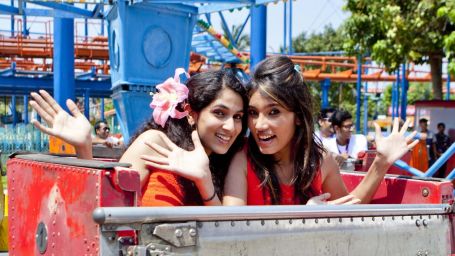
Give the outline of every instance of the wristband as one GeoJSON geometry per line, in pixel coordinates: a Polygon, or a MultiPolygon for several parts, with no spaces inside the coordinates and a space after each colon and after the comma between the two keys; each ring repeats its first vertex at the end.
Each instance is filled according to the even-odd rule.
{"type": "Polygon", "coordinates": [[[216,190],[214,189],[213,195],[207,199],[202,199],[203,202],[208,202],[214,199],[216,195],[216,190]]]}

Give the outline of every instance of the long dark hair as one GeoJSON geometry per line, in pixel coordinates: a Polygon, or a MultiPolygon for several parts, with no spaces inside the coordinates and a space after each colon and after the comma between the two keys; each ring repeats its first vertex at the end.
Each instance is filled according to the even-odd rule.
{"type": "MultiPolygon", "coordinates": [[[[252,80],[248,86],[250,96],[255,92],[259,92],[268,97],[270,97],[286,109],[295,113],[296,117],[300,122],[296,127],[292,142],[291,157],[291,161],[293,161],[293,181],[295,197],[300,203],[304,203],[311,197],[315,195],[315,191],[312,190],[311,184],[321,164],[322,158],[323,148],[319,143],[314,140],[313,101],[308,87],[304,82],[299,70],[289,58],[284,56],[276,56],[265,59],[257,65],[252,80]]],[[[248,156],[253,166],[255,173],[262,182],[262,186],[266,187],[270,194],[272,204],[279,204],[281,200],[281,192],[279,180],[276,174],[276,168],[277,160],[269,155],[265,155],[261,153],[253,137],[251,135],[248,140],[248,156]]]]}
{"type": "MultiPolygon", "coordinates": [[[[247,92],[243,85],[230,69],[202,72],[191,77],[186,82],[189,92],[187,102],[193,111],[199,113],[218,97],[220,91],[224,88],[228,88],[236,92],[242,97],[244,114],[246,113],[248,101],[247,92]]],[[[186,150],[194,150],[194,145],[190,135],[195,128],[191,126],[186,118],[179,119],[169,118],[164,127],[157,124],[152,117],[134,134],[130,141],[130,146],[139,135],[148,130],[153,129],[162,131],[173,142],[180,147],[186,150]]],[[[210,163],[210,167],[215,188],[221,199],[225,179],[229,165],[234,154],[242,148],[247,127],[247,120],[245,114],[242,121],[242,130],[226,154],[218,154],[212,153],[209,157],[210,163]]],[[[195,185],[190,181],[183,178],[179,178],[180,184],[184,190],[189,187],[195,185]]],[[[194,195],[188,195],[185,192],[185,203],[194,195]]],[[[183,103],[178,106],[179,111],[183,111],[183,103]]]]}

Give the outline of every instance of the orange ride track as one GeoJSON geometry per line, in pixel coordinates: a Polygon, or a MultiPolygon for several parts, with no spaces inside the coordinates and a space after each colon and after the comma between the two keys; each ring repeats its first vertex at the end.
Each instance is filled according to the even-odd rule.
{"type": "MultiPolygon", "coordinates": [[[[10,68],[13,61],[17,70],[52,71],[53,43],[52,36],[43,36],[35,39],[28,37],[24,37],[19,34],[14,37],[10,37],[0,34],[0,69],[10,68]]],[[[295,63],[301,66],[303,75],[306,80],[319,81],[326,79],[330,79],[335,82],[356,82],[357,78],[357,70],[358,66],[356,57],[334,56],[289,56],[295,63]]],[[[97,73],[109,74],[109,54],[107,37],[97,36],[75,41],[75,69],[83,71],[89,71],[95,67],[97,73]]],[[[361,76],[362,81],[387,81],[391,82],[396,81],[396,75],[388,73],[384,67],[371,64],[363,64],[361,76]]],[[[430,71],[421,71],[415,70],[414,65],[411,63],[406,76],[409,82],[431,82],[431,77],[430,71]]],[[[193,73],[205,70],[206,58],[192,52],[190,64],[190,72],[193,73]]],[[[243,68],[248,72],[248,66],[244,65],[238,65],[238,67],[243,68]]],[[[364,58],[363,62],[368,63],[372,61],[368,58],[364,58]]],[[[446,82],[446,76],[442,78],[446,82]]]]}

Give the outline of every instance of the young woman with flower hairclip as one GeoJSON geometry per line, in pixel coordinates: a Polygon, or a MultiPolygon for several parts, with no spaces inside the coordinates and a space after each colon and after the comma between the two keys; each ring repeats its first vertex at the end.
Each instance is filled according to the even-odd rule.
{"type": "MultiPolygon", "coordinates": [[[[299,67],[285,56],[272,56],[257,65],[249,87],[248,125],[250,132],[247,147],[234,156],[227,174],[223,201],[223,205],[259,205],[282,204],[345,204],[366,203],[370,201],[391,164],[411,149],[418,141],[412,141],[414,134],[404,137],[409,121],[405,122],[400,131],[398,128],[398,118],[395,121],[391,135],[385,138],[381,136],[380,128],[376,125],[377,156],[361,183],[353,191],[348,192],[341,177],[338,166],[332,156],[326,153],[321,144],[314,137],[314,128],[312,106],[313,101],[308,87],[304,82],[299,67]]],[[[167,169],[180,173],[184,172],[188,178],[200,176],[199,172],[184,168],[186,162],[170,154],[165,154],[159,159],[153,158],[149,164],[163,163],[167,161],[167,169]]],[[[180,151],[173,146],[173,151],[180,151]]],[[[197,155],[196,149],[192,154],[197,155]]]]}
{"type": "MultiPolygon", "coordinates": [[[[231,70],[210,71],[198,74],[188,79],[186,86],[180,83],[179,75],[185,72],[178,68],[174,77],[157,86],[158,92],[154,94],[151,106],[154,110],[152,118],[131,138],[131,142],[119,162],[131,163],[131,168],[139,171],[144,194],[142,200],[142,206],[216,205],[221,205],[220,198],[222,194],[225,176],[232,157],[242,146],[246,129],[246,109],[247,103],[246,90],[231,70]],[[169,154],[183,161],[193,163],[187,168],[191,169],[191,181],[185,178],[185,173],[176,172],[181,176],[163,171],[169,169],[168,162],[159,161],[154,167],[145,165],[148,160],[158,160],[169,154]],[[177,146],[181,150],[175,150],[177,146]]],[[[47,92],[41,91],[37,93],[31,93],[34,100],[29,103],[47,123],[49,128],[34,120],[32,122],[37,128],[46,133],[58,137],[75,146],[79,158],[92,159],[90,129],[90,123],[79,111],[73,101],[67,99],[67,105],[71,115],[64,111],[47,92]]]]}

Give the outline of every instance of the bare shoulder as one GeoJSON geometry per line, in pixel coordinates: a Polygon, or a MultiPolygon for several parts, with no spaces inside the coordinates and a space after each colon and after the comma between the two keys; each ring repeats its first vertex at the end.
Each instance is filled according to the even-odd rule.
{"type": "Polygon", "coordinates": [[[322,180],[324,181],[326,177],[330,175],[331,173],[335,172],[339,173],[339,168],[337,163],[335,159],[334,153],[330,152],[324,152],[322,161],[321,168],[322,180]]]}
{"type": "Polygon", "coordinates": [[[161,136],[167,136],[163,132],[156,130],[151,129],[144,132],[138,136],[135,140],[127,149],[124,153],[121,160],[126,160],[127,162],[131,162],[138,161],[141,155],[153,155],[156,153],[152,149],[145,144],[144,142],[155,143],[161,146],[165,147],[165,144],[161,136]]]}

